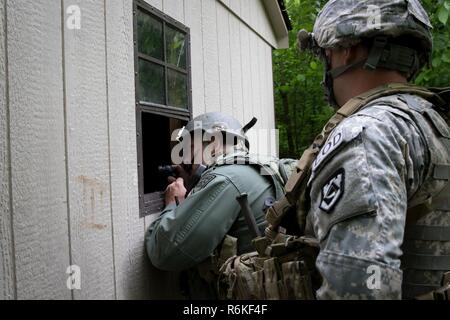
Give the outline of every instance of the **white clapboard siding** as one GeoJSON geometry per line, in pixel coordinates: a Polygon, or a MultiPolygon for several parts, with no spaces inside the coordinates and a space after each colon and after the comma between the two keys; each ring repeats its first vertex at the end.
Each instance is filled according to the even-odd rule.
{"type": "Polygon", "coordinates": [[[267,125],[269,130],[274,130],[270,136],[270,148],[269,153],[274,156],[279,156],[279,153],[277,141],[277,133],[275,132],[276,124],[275,120],[274,97],[273,71],[272,54],[272,47],[268,46],[265,46],[265,56],[264,61],[266,69],[266,75],[264,79],[267,90],[265,91],[266,95],[265,100],[267,102],[268,114],[269,116],[267,125]]]}
{"type": "Polygon", "coordinates": [[[73,4],[78,4],[82,10],[81,30],[70,30],[66,28],[64,34],[66,99],[69,191],[70,217],[70,227],[72,262],[81,268],[81,290],[74,290],[74,299],[115,299],[114,251],[112,238],[111,196],[109,139],[106,71],[105,14],[103,1],[83,1],[63,0],[65,8],[73,4]]]}
{"type": "Polygon", "coordinates": [[[155,8],[156,8],[162,11],[163,9],[163,1],[165,0],[143,0],[147,3],[155,8]]]}
{"type": "Polygon", "coordinates": [[[227,8],[223,6],[224,5],[217,1],[216,12],[217,34],[217,43],[219,62],[219,68],[220,98],[221,112],[232,115],[232,104],[233,102],[231,76],[231,59],[229,25],[229,16],[230,14],[227,8]]]}
{"type": "Polygon", "coordinates": [[[163,0],[162,3],[162,10],[163,12],[179,22],[180,22],[184,24],[184,6],[185,1],[183,0],[163,0]]]}
{"type": "Polygon", "coordinates": [[[229,0],[229,8],[239,17],[241,17],[241,2],[246,2],[248,1],[236,0],[229,0]]]}
{"type": "Polygon", "coordinates": [[[251,99],[252,105],[253,115],[259,119],[252,131],[250,131],[251,136],[250,142],[252,146],[251,152],[262,153],[264,152],[264,150],[260,150],[260,146],[255,139],[259,138],[258,134],[255,135],[258,129],[263,129],[264,115],[265,110],[263,110],[261,104],[262,100],[261,98],[262,90],[259,79],[260,79],[260,68],[258,50],[258,45],[259,37],[255,33],[251,32],[249,34],[250,60],[250,74],[252,86],[251,93],[251,99]]]}
{"type": "Polygon", "coordinates": [[[227,8],[255,33],[263,39],[269,44],[274,47],[277,47],[278,43],[265,7],[262,0],[216,0],[218,1],[227,8]]]}
{"type": "Polygon", "coordinates": [[[204,62],[203,37],[202,20],[199,15],[202,11],[202,0],[189,0],[185,2],[185,24],[190,28],[191,48],[191,71],[192,93],[192,102],[194,114],[198,114],[206,112],[205,97],[205,90],[204,73],[205,75],[204,62]]]}
{"type": "Polygon", "coordinates": [[[31,1],[9,0],[7,4],[9,97],[11,162],[12,192],[12,206],[17,295],[18,299],[71,299],[71,293],[66,286],[66,268],[70,265],[67,211],[64,130],[61,21],[61,2],[48,0],[31,1]]]}
{"type": "Polygon", "coordinates": [[[111,204],[113,228],[115,276],[117,299],[138,299],[147,298],[149,285],[148,272],[148,260],[144,246],[144,218],[139,218],[136,135],[134,68],[133,30],[133,9],[131,1],[115,0],[109,0],[105,2],[106,8],[107,72],[110,155],[111,195],[111,204]]]}
{"type": "MultiPolygon", "coordinates": [[[[217,17],[216,5],[220,5],[214,0],[202,0],[202,8],[201,13],[202,25],[204,70],[205,98],[206,111],[210,112],[215,111],[221,111],[220,96],[219,58],[218,50],[217,17]]],[[[202,111],[194,109],[194,116],[198,115],[202,111]]]]}
{"type": "Polygon", "coordinates": [[[243,100],[243,96],[242,77],[243,71],[241,46],[240,23],[238,19],[233,15],[229,14],[229,24],[230,48],[231,70],[232,99],[232,115],[242,123],[248,121],[244,116],[243,100]]]}
{"type": "Polygon", "coordinates": [[[252,95],[253,85],[252,87],[251,66],[251,61],[252,59],[250,49],[250,36],[251,32],[244,24],[240,23],[239,27],[240,31],[240,44],[241,54],[242,68],[241,72],[242,78],[243,106],[242,104],[243,112],[244,122],[250,121],[253,116],[257,116],[253,110],[252,95]]]}
{"type": "Polygon", "coordinates": [[[7,72],[6,41],[5,0],[1,0],[0,3],[0,94],[0,300],[12,299],[15,298],[14,276],[14,261],[13,244],[11,222],[11,214],[9,168],[9,143],[8,139],[9,135],[9,112],[7,100],[7,72]]]}

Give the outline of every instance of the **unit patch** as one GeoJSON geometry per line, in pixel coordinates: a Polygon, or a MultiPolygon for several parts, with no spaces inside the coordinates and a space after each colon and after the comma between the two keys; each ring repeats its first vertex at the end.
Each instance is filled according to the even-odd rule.
{"type": "Polygon", "coordinates": [[[342,130],[339,130],[328,139],[327,143],[323,146],[312,165],[312,170],[314,171],[321,165],[324,160],[325,159],[335,151],[337,150],[340,145],[344,142],[342,130]]]}
{"type": "Polygon", "coordinates": [[[210,182],[216,178],[216,175],[214,174],[206,174],[205,176],[201,178],[197,185],[195,187],[196,190],[204,189],[210,182]]]}
{"type": "Polygon", "coordinates": [[[327,213],[331,213],[342,197],[344,193],[345,179],[345,170],[342,168],[335,172],[327,182],[323,185],[322,190],[322,198],[319,208],[327,213]]]}

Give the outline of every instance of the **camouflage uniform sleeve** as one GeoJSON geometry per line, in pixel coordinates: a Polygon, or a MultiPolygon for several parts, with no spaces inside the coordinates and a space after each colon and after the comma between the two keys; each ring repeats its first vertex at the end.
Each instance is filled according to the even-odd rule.
{"type": "Polygon", "coordinates": [[[192,193],[178,206],[172,205],[165,208],[158,219],[154,221],[148,229],[146,235],[146,247],[148,255],[154,265],[162,270],[175,271],[185,270],[199,263],[212,254],[232,225],[240,211],[238,202],[235,200],[239,192],[230,179],[223,175],[212,173],[205,173],[192,193]],[[229,199],[227,202],[222,199],[229,199]]]}
{"type": "Polygon", "coordinates": [[[423,140],[413,123],[388,111],[389,107],[380,106],[370,108],[344,121],[331,135],[313,165],[313,173],[309,181],[311,201],[311,206],[308,218],[309,226],[320,241],[321,249],[316,265],[323,278],[323,285],[317,292],[317,299],[401,299],[402,272],[400,266],[401,247],[403,239],[408,197],[417,189],[420,182],[426,156],[423,140]]]}

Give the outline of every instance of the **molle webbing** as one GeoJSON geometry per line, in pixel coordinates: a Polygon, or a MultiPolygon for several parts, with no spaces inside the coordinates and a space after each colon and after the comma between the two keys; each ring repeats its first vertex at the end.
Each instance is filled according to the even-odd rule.
{"type": "Polygon", "coordinates": [[[405,232],[405,240],[414,240],[435,241],[450,241],[450,227],[442,226],[415,225],[407,226],[405,232]]]}
{"type": "Polygon", "coordinates": [[[306,189],[306,185],[312,164],[331,133],[344,119],[354,114],[360,110],[370,102],[382,97],[398,94],[410,94],[419,96],[429,101],[435,106],[437,111],[449,122],[450,118],[450,111],[449,107],[450,95],[450,88],[446,89],[429,89],[408,84],[393,83],[376,88],[352,99],[339,109],[333,117],[327,123],[320,134],[315,139],[312,145],[304,152],[286,185],[286,195],[274,204],[267,212],[266,218],[270,226],[267,230],[267,235],[271,237],[290,208],[300,199],[299,209],[302,210],[306,200],[302,195],[306,189]]]}

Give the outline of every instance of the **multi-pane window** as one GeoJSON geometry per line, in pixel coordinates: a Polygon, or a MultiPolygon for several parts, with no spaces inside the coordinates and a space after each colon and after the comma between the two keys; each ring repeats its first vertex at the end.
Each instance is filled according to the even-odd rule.
{"type": "Polygon", "coordinates": [[[158,173],[157,166],[170,164],[170,151],[173,144],[171,137],[172,131],[184,125],[191,117],[190,50],[189,29],[183,25],[142,1],[136,0],[134,8],[136,92],[136,105],[139,183],[140,211],[142,216],[156,212],[162,209],[163,191],[166,185],[165,178],[158,173]]]}

